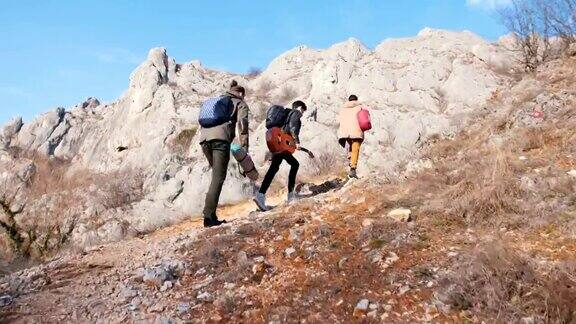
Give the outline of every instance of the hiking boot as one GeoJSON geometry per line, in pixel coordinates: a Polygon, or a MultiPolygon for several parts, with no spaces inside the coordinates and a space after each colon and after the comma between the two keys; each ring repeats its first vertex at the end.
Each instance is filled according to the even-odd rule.
{"type": "Polygon", "coordinates": [[[223,224],[227,223],[227,221],[225,220],[219,220],[215,217],[211,218],[204,218],[204,222],[203,224],[205,228],[213,227],[222,225],[223,224]]]}
{"type": "Polygon", "coordinates": [[[258,208],[262,211],[267,211],[271,209],[266,205],[266,199],[265,194],[258,192],[255,196],[253,200],[256,204],[258,208]]]}
{"type": "Polygon", "coordinates": [[[357,173],[355,168],[351,168],[349,172],[348,177],[351,179],[358,179],[357,173]]]}
{"type": "Polygon", "coordinates": [[[294,192],[289,192],[287,196],[287,203],[291,203],[297,200],[297,194],[293,191],[294,192]]]}

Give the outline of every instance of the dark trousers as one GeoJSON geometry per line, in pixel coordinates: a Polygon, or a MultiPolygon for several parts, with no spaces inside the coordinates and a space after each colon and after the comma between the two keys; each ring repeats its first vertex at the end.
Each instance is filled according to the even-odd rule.
{"type": "Polygon", "coordinates": [[[299,167],[299,163],[293,155],[289,153],[279,153],[273,155],[271,164],[264,178],[259,191],[260,193],[265,194],[278,171],[282,162],[282,161],[286,161],[291,167],[289,174],[288,184],[288,188],[289,192],[293,191],[295,187],[296,178],[298,171],[299,167]]]}
{"type": "Polygon", "coordinates": [[[222,140],[212,140],[201,143],[202,150],[208,161],[212,169],[212,176],[209,189],[206,195],[203,213],[204,218],[216,218],[216,211],[224,182],[226,178],[228,165],[230,158],[230,143],[222,140]]]}

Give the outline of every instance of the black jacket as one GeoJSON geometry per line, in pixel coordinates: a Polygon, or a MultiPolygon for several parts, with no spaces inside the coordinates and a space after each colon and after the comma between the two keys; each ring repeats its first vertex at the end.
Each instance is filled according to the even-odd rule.
{"type": "Polygon", "coordinates": [[[301,120],[302,114],[299,110],[295,109],[292,109],[288,115],[288,119],[286,123],[283,128],[283,131],[289,134],[294,138],[295,142],[295,143],[300,144],[300,142],[299,135],[301,127],[301,120]]]}

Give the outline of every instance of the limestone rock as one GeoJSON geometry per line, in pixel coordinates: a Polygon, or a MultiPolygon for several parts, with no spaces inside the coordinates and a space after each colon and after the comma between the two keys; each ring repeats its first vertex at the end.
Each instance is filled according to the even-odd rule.
{"type": "Polygon", "coordinates": [[[353,316],[357,317],[361,317],[365,315],[366,315],[367,312],[369,307],[369,303],[370,303],[368,299],[361,299],[357,304],[354,309],[353,316]]]}
{"type": "MultiPolygon", "coordinates": [[[[52,161],[65,161],[69,164],[63,173],[70,179],[98,175],[124,183],[140,185],[110,185],[97,188],[99,183],[77,188],[72,197],[80,203],[57,216],[38,212],[58,205],[58,197],[47,197],[28,203],[22,219],[45,217],[55,221],[63,232],[67,232],[66,224],[73,224],[70,241],[84,247],[147,232],[200,213],[210,178],[210,168],[197,141],[199,107],[205,99],[223,93],[233,78],[249,90],[247,100],[254,117],[251,121],[250,153],[259,171],[266,168],[265,126],[256,111],[272,104],[287,104],[296,99],[304,100],[316,115],[303,123],[301,138],[303,145],[314,152],[318,158],[313,160],[296,153],[301,163],[301,175],[314,176],[322,172],[322,161],[331,161],[331,168],[346,167],[346,153],[337,143],[336,129],[339,109],[349,94],[355,93],[371,112],[374,128],[366,134],[358,171],[361,177],[374,172],[390,175],[403,160],[411,157],[416,149],[431,135],[439,134],[449,136],[457,131],[462,117],[483,106],[495,90],[507,83],[506,76],[494,70],[508,69],[514,58],[504,47],[505,40],[492,44],[471,33],[424,29],[416,37],[385,40],[372,51],[352,38],[323,50],[299,46],[279,56],[257,77],[249,80],[241,75],[209,70],[196,61],[178,64],[163,47],[151,49],[146,60],[136,68],[130,77],[128,89],[118,100],[105,104],[94,98],[88,98],[67,111],[59,107],[27,123],[17,119],[7,124],[0,134],[0,175],[12,184],[0,190],[20,189],[24,183],[11,174],[16,167],[29,177],[39,165],[21,158],[14,158],[5,150],[10,146],[29,155],[42,154],[52,161]],[[135,191],[143,193],[135,198],[126,195],[135,191]]],[[[229,168],[220,204],[232,204],[250,197],[253,189],[249,181],[240,176],[233,161],[229,168]]],[[[524,85],[532,96],[539,96],[542,87],[535,83],[524,85]]],[[[28,195],[26,190],[15,191],[23,204],[28,195]]]]}
{"type": "Polygon", "coordinates": [[[2,129],[0,133],[0,148],[6,148],[9,146],[10,142],[15,135],[19,132],[23,125],[23,122],[21,117],[16,117],[9,121],[2,129]]]}
{"type": "Polygon", "coordinates": [[[171,280],[173,277],[171,273],[165,269],[161,267],[154,268],[145,270],[142,278],[143,282],[147,284],[158,288],[162,287],[165,282],[171,280]]]}
{"type": "Polygon", "coordinates": [[[387,214],[388,216],[398,222],[407,222],[411,221],[411,209],[399,208],[391,211],[387,214]]]}

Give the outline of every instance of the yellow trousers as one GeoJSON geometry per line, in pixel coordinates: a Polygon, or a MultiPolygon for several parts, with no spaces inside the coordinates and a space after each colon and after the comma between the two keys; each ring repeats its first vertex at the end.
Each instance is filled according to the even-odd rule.
{"type": "Polygon", "coordinates": [[[362,143],[362,139],[347,139],[347,141],[349,149],[349,154],[350,166],[352,169],[356,169],[357,167],[360,152],[360,148],[362,143]]]}

